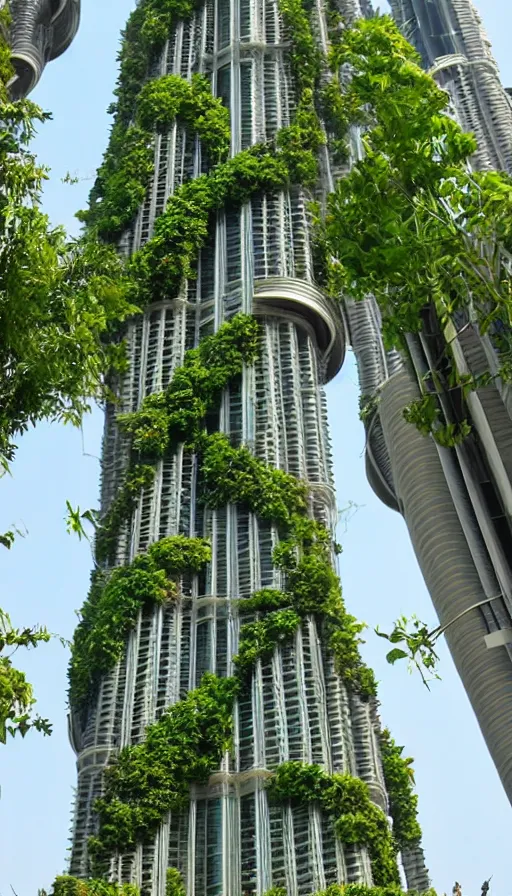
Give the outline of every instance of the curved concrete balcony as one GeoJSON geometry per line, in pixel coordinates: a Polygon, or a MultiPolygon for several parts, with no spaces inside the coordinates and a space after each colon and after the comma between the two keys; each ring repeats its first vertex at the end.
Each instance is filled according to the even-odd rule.
{"type": "Polygon", "coordinates": [[[336,304],[325,296],[318,288],[307,282],[293,278],[275,277],[255,282],[253,311],[255,315],[278,317],[294,321],[306,328],[316,341],[321,359],[325,367],[325,382],[332,380],[343,364],[345,353],[345,332],[340,310],[336,304]]]}
{"type": "Polygon", "coordinates": [[[80,0],[11,0],[10,7],[12,19],[11,32],[12,61],[16,75],[11,85],[11,92],[14,99],[26,96],[38,83],[46,63],[60,56],[69,46],[76,34],[80,18],[80,0]]]}

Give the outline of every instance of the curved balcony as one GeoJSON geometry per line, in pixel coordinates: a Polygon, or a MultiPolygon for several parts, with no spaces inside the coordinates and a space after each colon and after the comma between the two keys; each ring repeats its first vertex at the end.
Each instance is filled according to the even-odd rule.
{"type": "Polygon", "coordinates": [[[278,317],[295,321],[307,329],[314,338],[318,347],[321,362],[325,365],[325,382],[332,380],[342,366],[345,354],[345,332],[340,310],[334,302],[326,297],[317,287],[298,279],[282,277],[274,277],[255,282],[253,311],[255,315],[278,317]]]}
{"type": "Polygon", "coordinates": [[[15,72],[15,78],[11,85],[11,94],[16,99],[27,95],[38,83],[46,63],[60,56],[69,46],[76,34],[80,18],[80,0],[11,0],[10,8],[12,17],[11,34],[12,61],[15,72]]]}

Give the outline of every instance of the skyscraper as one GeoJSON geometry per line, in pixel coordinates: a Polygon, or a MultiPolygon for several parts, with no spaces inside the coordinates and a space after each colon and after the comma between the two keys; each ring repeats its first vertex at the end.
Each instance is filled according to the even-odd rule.
{"type": "MultiPolygon", "coordinates": [[[[77,32],[80,16],[80,0],[11,0],[8,4],[12,19],[10,40],[12,49],[12,61],[15,71],[15,79],[11,86],[11,92],[15,99],[25,96],[35,87],[47,62],[59,57],[69,46],[77,32]]],[[[3,0],[0,7],[7,4],[3,0]]]]}
{"type": "MultiPolygon", "coordinates": [[[[498,378],[468,397],[466,411],[472,427],[471,435],[458,447],[446,448],[419,434],[403,417],[403,409],[420,394],[418,383],[435,362],[433,344],[427,330],[409,341],[414,371],[395,353],[385,353],[380,336],[380,317],[374,303],[347,303],[349,338],[357,356],[362,394],[380,396],[379,407],[367,424],[366,466],[370,483],[381,500],[404,515],[419,563],[442,627],[450,624],[445,637],[506,792],[512,801],[512,624],[511,511],[512,435],[510,386],[498,378]]],[[[512,171],[512,110],[478,14],[470,0],[447,0],[441,3],[422,0],[391,0],[394,16],[408,39],[416,45],[425,67],[450,96],[450,113],[479,140],[472,162],[474,169],[512,171]]],[[[495,373],[500,365],[499,346],[492,330],[482,336],[476,322],[462,316],[451,336],[458,371],[477,374],[485,369],[495,373]]],[[[498,262],[511,270],[511,257],[502,249],[498,262]]],[[[450,397],[444,395],[445,409],[450,397]]]]}
{"type": "MultiPolygon", "coordinates": [[[[159,894],[176,892],[178,871],[190,896],[258,894],[277,886],[304,896],[337,881],[383,884],[399,881],[386,815],[398,806],[394,829],[409,887],[426,890],[428,883],[405,763],[380,728],[372,676],[357,657],[357,625],[340,603],[332,542],[337,519],[323,385],[342,367],[345,337],[341,311],[315,284],[311,198],[322,199],[346,163],[332,166],[312,104],[317,80],[326,78],[327,25],[323,5],[264,0],[207,0],[203,2],[143,0],[132,15],[125,31],[112,140],[84,218],[90,230],[111,241],[129,257],[138,299],[148,303],[127,329],[129,367],[119,387],[119,403],[108,406],[103,450],[102,523],[96,546],[99,565],[75,640],[70,676],[70,738],[77,754],[78,778],[70,873],[82,878],[101,873],[159,894]],[[405,811],[385,766],[390,753],[401,769],[405,811]],[[252,348],[253,316],[259,323],[258,349],[252,348]],[[172,567],[178,582],[163,585],[172,567]]],[[[339,7],[347,19],[366,13],[366,4],[345,0],[339,7]]]]}

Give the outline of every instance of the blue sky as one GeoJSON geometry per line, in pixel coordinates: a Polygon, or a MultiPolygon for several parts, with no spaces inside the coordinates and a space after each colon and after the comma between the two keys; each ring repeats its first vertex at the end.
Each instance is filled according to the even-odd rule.
{"type": "MultiPolygon", "coordinates": [[[[358,389],[354,363],[350,354],[341,373],[328,389],[339,507],[358,505],[341,536],[345,550],[340,561],[344,595],[350,610],[370,624],[364,656],[375,669],[380,682],[381,716],[399,742],[414,756],[426,855],[433,881],[439,892],[450,892],[455,879],[462,883],[464,896],[479,896],[482,881],[493,874],[491,896],[512,896],[512,878],[509,859],[511,812],[466,697],[443,646],[441,678],[428,694],[417,676],[408,676],[405,668],[389,668],[384,661],[384,644],[371,632],[377,623],[385,627],[401,613],[414,612],[435,625],[435,617],[401,518],[380,504],[366,484],[362,454],[364,439],[357,408],[358,389]]],[[[65,499],[86,508],[97,504],[102,424],[102,413],[92,413],[82,431],[44,424],[22,438],[12,477],[1,481],[0,532],[15,523],[25,526],[29,534],[10,551],[0,553],[1,587],[0,605],[9,610],[17,625],[43,622],[53,631],[70,638],[88,587],[90,557],[87,547],[65,534],[65,499]]],[[[1,749],[0,784],[0,896],[29,896],[49,884],[64,868],[75,778],[74,757],[67,741],[65,707],[67,652],[56,641],[23,658],[24,667],[36,687],[39,711],[54,722],[54,735],[44,740],[35,734],[1,749]]],[[[115,84],[118,34],[134,4],[131,0],[83,0],[82,26],[77,39],[62,59],[50,65],[33,99],[53,112],[53,120],[43,127],[35,145],[40,160],[53,170],[45,192],[45,207],[54,223],[62,223],[76,233],[75,209],[83,207],[106,142],[110,119],[105,112],[115,84]],[[69,171],[82,179],[74,188],[62,184],[60,179],[69,171]]],[[[509,0],[480,0],[479,5],[506,85],[512,84],[510,45],[512,6],[509,0]]]]}

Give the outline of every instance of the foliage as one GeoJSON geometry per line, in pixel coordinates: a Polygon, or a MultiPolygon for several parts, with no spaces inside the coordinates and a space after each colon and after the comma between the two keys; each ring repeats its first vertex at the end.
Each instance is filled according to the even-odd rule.
{"type": "Polygon", "coordinates": [[[57,876],[54,882],[50,896],[139,896],[139,890],[134,884],[119,884],[99,879],[80,879],[67,875],[57,876]]]}
{"type": "Polygon", "coordinates": [[[303,512],[307,509],[307,490],[305,484],[292,475],[279,469],[273,468],[258,459],[246,447],[236,448],[231,446],[227,437],[221,433],[202,436],[198,444],[201,461],[201,501],[208,507],[212,509],[223,507],[229,504],[238,504],[248,508],[261,518],[275,523],[284,529],[290,525],[293,515],[303,512]]]}
{"type": "Polygon", "coordinates": [[[14,737],[18,732],[23,738],[31,727],[47,735],[51,735],[51,726],[48,720],[32,714],[35,701],[33,690],[24,673],[13,667],[11,656],[21,647],[30,648],[37,647],[39,643],[49,641],[51,636],[45,628],[37,627],[21,629],[13,628],[9,615],[0,609],[0,743],[6,744],[7,733],[14,737]],[[11,651],[8,655],[1,655],[6,649],[11,651]]]}
{"type": "Polygon", "coordinates": [[[268,612],[260,619],[254,622],[244,624],[241,629],[238,654],[234,658],[236,673],[242,680],[246,680],[252,671],[258,658],[263,662],[270,659],[277,646],[284,641],[291,638],[300,626],[301,618],[293,608],[285,608],[268,612]]]}
{"type": "Polygon", "coordinates": [[[340,583],[332,564],[332,551],[334,547],[330,533],[322,524],[304,517],[293,517],[292,536],[288,539],[280,542],[274,551],[273,559],[276,566],[286,574],[287,591],[291,594],[291,604],[302,617],[311,614],[317,615],[323,622],[329,646],[333,653],[336,671],[347,685],[366,698],[376,695],[376,682],[372,671],[362,661],[359,653],[360,635],[366,626],[348,613],[342,600],[340,583]]]}
{"type": "Polygon", "coordinates": [[[403,415],[406,421],[412,423],[424,435],[431,434],[437,443],[444,447],[453,447],[462,443],[471,432],[471,426],[466,418],[457,422],[443,423],[441,409],[434,395],[428,392],[423,394],[421,398],[414,401],[404,408],[403,415]]]}
{"type": "Polygon", "coordinates": [[[170,444],[174,445],[184,441],[192,445],[202,430],[205,414],[219,403],[223,391],[231,381],[241,374],[244,364],[253,364],[259,352],[259,325],[253,316],[238,314],[220,327],[216,333],[203,339],[199,347],[186,352],[183,365],[175,370],[171,382],[164,392],[148,396],[143,402],[139,411],[130,414],[118,415],[117,419],[123,429],[132,435],[132,448],[136,453],[155,457],[162,456],[170,444]]]}
{"type": "Polygon", "coordinates": [[[275,192],[288,185],[289,173],[283,153],[275,154],[266,146],[258,145],[246,150],[213,169],[208,175],[201,175],[185,183],[172,194],[163,213],[156,219],[153,237],[131,259],[129,267],[134,283],[134,297],[144,305],[155,297],[172,299],[178,294],[183,280],[195,278],[196,259],[208,236],[210,216],[216,211],[229,206],[238,208],[258,192],[275,192]]]}
{"type": "Polygon", "coordinates": [[[183,882],[183,879],[179,871],[175,868],[169,867],[166,873],[166,883],[165,896],[186,896],[186,889],[183,882]]]}
{"type": "Polygon", "coordinates": [[[417,820],[417,812],[418,796],[413,792],[414,776],[412,768],[413,759],[402,756],[404,748],[397,745],[387,729],[381,732],[380,739],[381,754],[385,783],[389,799],[390,814],[393,820],[393,835],[400,850],[417,846],[421,839],[421,829],[417,820]]]}
{"type": "Polygon", "coordinates": [[[177,75],[166,75],[146,82],[138,97],[135,121],[127,127],[114,125],[110,145],[98,174],[89,209],[79,213],[78,218],[102,238],[115,239],[130,223],[144,199],[153,169],[153,131],[167,132],[176,119],[200,137],[204,151],[214,163],[221,161],[228,155],[230,142],[229,115],[221,100],[213,96],[207,77],[195,74],[190,82],[177,75]]]}
{"type": "Polygon", "coordinates": [[[118,567],[108,575],[100,570],[93,574],[89,597],[82,610],[81,620],[75,632],[69,669],[69,698],[71,706],[76,710],[82,709],[89,702],[101,676],[112,669],[122,654],[126,638],[135,625],[139,612],[150,605],[177,597],[178,592],[175,580],[186,571],[197,572],[211,559],[211,547],[201,539],[177,535],[164,538],[149,547],[147,554],[137,556],[128,566],[118,567]]]}
{"type": "MultiPolygon", "coordinates": [[[[436,391],[473,388],[458,370],[451,344],[458,333],[453,321],[458,314],[474,322],[483,335],[499,320],[506,331],[512,322],[508,274],[500,257],[512,247],[512,184],[506,174],[471,171],[468,161],[477,146],[473,137],[464,133],[446,113],[448,96],[420,66],[420,59],[389,17],[376,17],[369,20],[360,19],[332,48],[330,63],[334,71],[349,64],[354,74],[342,98],[349,118],[355,114],[366,119],[367,130],[363,140],[365,155],[339,183],[330,198],[326,226],[331,286],[336,293],[347,291],[357,299],[374,293],[382,312],[384,344],[406,349],[408,336],[424,330],[426,320],[442,348],[441,364],[430,372],[436,383],[436,391]]],[[[441,445],[455,446],[470,433],[467,419],[443,420],[435,399],[422,382],[423,398],[406,409],[406,417],[424,432],[431,432],[441,445]]],[[[508,376],[511,349],[509,340],[501,347],[504,376],[508,376]]]]}
{"type": "Polygon", "coordinates": [[[117,544],[117,538],[122,526],[129,521],[136,507],[140,494],[154,482],[155,468],[149,465],[136,465],[127,470],[122,483],[108,511],[99,524],[97,529],[95,547],[96,558],[98,562],[112,562],[117,544]]]}
{"type": "Polygon", "coordinates": [[[399,885],[399,876],[396,858],[396,847],[384,813],[371,800],[367,786],[363,781],[348,774],[327,774],[319,765],[309,765],[301,762],[289,761],[280,765],[268,783],[269,799],[279,803],[289,800],[301,805],[317,801],[332,820],[337,834],[343,844],[365,844],[369,849],[373,878],[377,886],[399,885]]]}
{"type": "Polygon", "coordinates": [[[96,804],[99,820],[98,835],[89,839],[89,851],[95,866],[99,867],[112,855],[132,849],[137,842],[147,842],[157,829],[168,812],[182,810],[188,801],[190,783],[204,783],[219,764],[223,754],[229,748],[232,732],[232,706],[237,686],[235,680],[205,673],[198,688],[188,693],[186,697],[166,710],[157,722],[147,727],[145,740],[141,744],[123,748],[115,763],[105,771],[105,794],[96,804]]]}
{"type": "Polygon", "coordinates": [[[409,619],[404,616],[399,617],[390,634],[383,633],[377,627],[375,631],[377,635],[389,641],[393,644],[403,644],[405,649],[394,647],[386,656],[388,663],[392,664],[401,659],[408,659],[410,668],[416,667],[420,673],[424,684],[429,689],[428,682],[424,674],[424,669],[435,678],[439,679],[436,669],[439,658],[435,651],[435,642],[440,633],[440,629],[429,630],[426,625],[414,615],[409,619]],[[412,632],[408,627],[412,622],[412,632]]]}
{"type": "Polygon", "coordinates": [[[84,525],[84,521],[89,522],[95,529],[98,524],[98,515],[97,511],[90,509],[82,512],[80,507],[73,508],[69,500],[66,500],[66,529],[69,534],[73,533],[77,535],[80,542],[84,537],[88,542],[90,539],[84,525]]]}
{"type": "Polygon", "coordinates": [[[40,207],[41,188],[46,175],[28,148],[34,132],[34,123],[46,121],[47,116],[31,102],[24,100],[16,103],[1,103],[2,135],[0,142],[1,193],[0,216],[0,452],[5,462],[11,460],[15,450],[14,437],[42,419],[57,419],[79,425],[84,413],[90,409],[90,400],[106,398],[105,374],[112,368],[124,369],[125,361],[122,344],[108,341],[120,322],[136,310],[127,300],[127,284],[121,261],[112,250],[89,239],[67,240],[63,229],[51,229],[40,207]]]}

